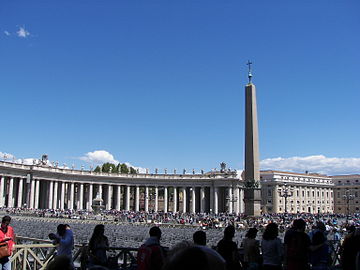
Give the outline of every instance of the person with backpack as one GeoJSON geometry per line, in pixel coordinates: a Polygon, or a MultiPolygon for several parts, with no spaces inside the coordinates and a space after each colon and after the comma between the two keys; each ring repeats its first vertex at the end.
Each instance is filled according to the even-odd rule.
{"type": "Polygon", "coordinates": [[[145,242],[138,250],[137,257],[137,270],[161,270],[164,263],[164,253],[163,249],[160,244],[161,235],[161,231],[159,227],[154,226],[150,229],[149,234],[150,236],[145,242]]]}

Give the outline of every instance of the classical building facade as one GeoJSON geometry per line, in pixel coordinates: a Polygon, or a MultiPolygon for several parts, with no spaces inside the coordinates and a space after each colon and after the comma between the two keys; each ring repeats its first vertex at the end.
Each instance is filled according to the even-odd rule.
{"type": "Polygon", "coordinates": [[[334,186],[331,177],[325,175],[310,173],[298,173],[286,172],[269,170],[267,171],[261,171],[262,209],[264,213],[281,213],[285,212],[285,204],[287,204],[287,213],[299,213],[303,212],[316,213],[333,213],[334,209],[334,199],[333,190],[334,186]]]}
{"type": "Polygon", "coordinates": [[[349,212],[350,213],[360,213],[360,174],[354,174],[352,175],[340,175],[332,176],[333,181],[335,185],[334,190],[334,204],[335,202],[334,211],[336,213],[341,213],[345,214],[349,212]]]}
{"type": "Polygon", "coordinates": [[[221,212],[242,213],[244,208],[243,199],[243,184],[233,171],[213,172],[201,174],[133,174],[101,173],[90,171],[59,168],[55,166],[29,165],[0,161],[0,207],[24,207],[42,209],[64,209],[91,210],[93,200],[97,195],[102,199],[107,210],[114,209],[118,210],[180,212],[189,212],[194,213],[198,212],[217,213],[221,212]]]}

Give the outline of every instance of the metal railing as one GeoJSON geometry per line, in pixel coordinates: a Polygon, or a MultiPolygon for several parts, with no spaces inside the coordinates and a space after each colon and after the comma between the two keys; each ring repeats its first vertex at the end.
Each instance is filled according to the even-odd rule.
{"type": "MultiPolygon", "coordinates": [[[[10,259],[12,265],[12,269],[23,270],[44,270],[52,259],[53,259],[56,253],[56,246],[51,241],[34,238],[17,236],[16,241],[15,249],[10,259]]],[[[109,261],[113,265],[112,269],[130,269],[136,264],[136,256],[137,248],[113,247],[109,247],[109,261]]],[[[86,269],[88,260],[87,253],[87,245],[85,244],[81,245],[77,244],[74,246],[73,259],[75,269],[86,269]]]]}

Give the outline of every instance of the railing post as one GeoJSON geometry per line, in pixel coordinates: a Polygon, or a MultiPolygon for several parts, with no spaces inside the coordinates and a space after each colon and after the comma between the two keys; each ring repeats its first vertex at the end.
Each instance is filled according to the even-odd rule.
{"type": "Polygon", "coordinates": [[[22,270],[26,270],[27,258],[27,254],[28,252],[26,247],[24,248],[23,263],[22,270]]]}

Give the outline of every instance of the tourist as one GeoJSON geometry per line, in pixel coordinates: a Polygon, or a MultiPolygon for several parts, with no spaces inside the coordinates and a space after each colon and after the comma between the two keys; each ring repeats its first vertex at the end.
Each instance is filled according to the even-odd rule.
{"type": "Polygon", "coordinates": [[[206,255],[209,263],[209,269],[212,270],[225,270],[226,268],[226,263],[223,257],[215,250],[206,246],[206,233],[203,231],[198,231],[194,232],[193,237],[194,245],[201,249],[206,255]]]}
{"type": "Polygon", "coordinates": [[[310,249],[310,259],[311,269],[314,270],[329,270],[330,254],[329,245],[328,245],[325,237],[323,231],[319,230],[313,234],[312,237],[310,249]]]}
{"type": "Polygon", "coordinates": [[[138,270],[160,270],[164,263],[164,253],[163,249],[160,244],[161,235],[161,231],[159,227],[154,226],[150,229],[149,234],[150,236],[145,242],[138,250],[137,257],[138,270]]]}
{"type": "Polygon", "coordinates": [[[255,228],[250,228],[247,233],[246,232],[245,238],[242,243],[242,245],[244,252],[244,263],[245,269],[250,270],[258,270],[260,266],[260,257],[259,242],[256,238],[258,230],[255,228]]]}
{"type": "Polygon", "coordinates": [[[237,244],[232,240],[235,234],[235,227],[231,225],[230,225],[225,228],[224,232],[224,236],[222,240],[221,239],[217,245],[217,250],[221,256],[225,259],[226,263],[226,269],[229,270],[236,270],[241,269],[241,266],[238,253],[237,244]]]}
{"type": "Polygon", "coordinates": [[[356,228],[353,225],[348,227],[348,234],[345,236],[344,241],[341,247],[341,262],[343,269],[344,270],[351,270],[355,269],[356,261],[356,257],[359,250],[359,245],[360,231],[356,232],[356,228]]]}
{"type": "Polygon", "coordinates": [[[13,228],[9,225],[11,221],[11,217],[9,216],[4,216],[2,219],[0,230],[0,246],[3,246],[2,251],[5,252],[1,255],[4,256],[0,258],[0,270],[11,270],[10,256],[15,248],[15,236],[13,228]]]}
{"type": "Polygon", "coordinates": [[[278,225],[275,223],[269,223],[266,227],[262,238],[261,247],[263,259],[263,270],[282,270],[282,265],[283,247],[281,241],[278,237],[278,225]]]}
{"type": "Polygon", "coordinates": [[[309,269],[309,254],[310,240],[309,236],[305,232],[306,224],[303,219],[297,219],[293,221],[293,225],[286,233],[284,239],[285,248],[284,249],[285,253],[284,268],[288,270],[305,270],[309,269]]]}
{"type": "Polygon", "coordinates": [[[218,269],[216,268],[212,268],[205,253],[200,247],[196,246],[188,246],[180,249],[171,256],[166,262],[162,270],[201,270],[218,269]]]}
{"type": "Polygon", "coordinates": [[[57,245],[57,256],[64,255],[69,257],[72,262],[72,252],[74,247],[74,243],[73,234],[71,230],[67,230],[65,224],[59,224],[57,227],[57,234],[49,234],[49,238],[54,241],[52,242],[57,245]]]}
{"type": "Polygon", "coordinates": [[[108,239],[104,234],[105,228],[103,224],[100,224],[95,226],[93,233],[89,242],[89,262],[90,266],[98,265],[103,266],[107,266],[107,256],[106,252],[109,248],[109,244],[108,239]]]}

